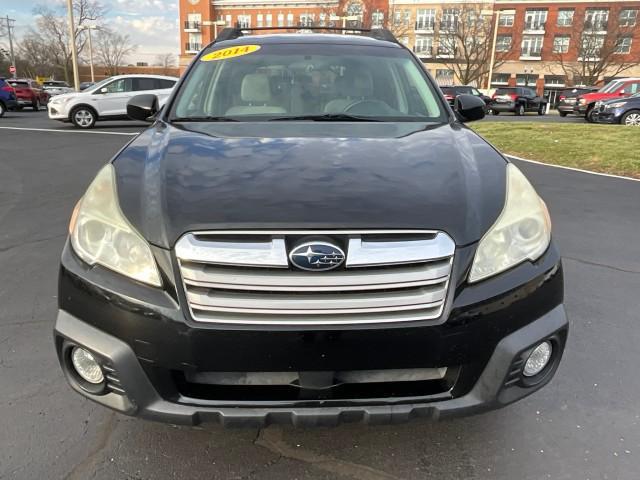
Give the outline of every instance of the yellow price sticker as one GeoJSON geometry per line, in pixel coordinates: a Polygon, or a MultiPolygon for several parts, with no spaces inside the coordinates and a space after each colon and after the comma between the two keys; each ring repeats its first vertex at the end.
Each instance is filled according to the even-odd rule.
{"type": "Polygon", "coordinates": [[[209,61],[214,61],[227,59],[241,56],[253,53],[259,50],[262,47],[258,45],[243,45],[239,46],[231,47],[212,52],[205,55],[200,60],[205,62],[209,61]]]}

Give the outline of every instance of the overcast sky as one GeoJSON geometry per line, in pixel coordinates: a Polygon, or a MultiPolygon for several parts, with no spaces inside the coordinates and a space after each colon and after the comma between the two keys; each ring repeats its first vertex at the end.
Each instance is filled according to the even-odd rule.
{"type": "MultiPolygon", "coordinates": [[[[133,41],[138,47],[137,51],[128,60],[129,62],[142,61],[153,62],[155,56],[160,53],[179,53],[178,6],[178,0],[100,0],[102,4],[108,8],[108,14],[107,21],[120,33],[130,35],[133,41]]],[[[33,24],[33,8],[39,4],[47,4],[53,7],[65,7],[66,0],[22,0],[16,1],[0,0],[0,18],[8,15],[16,20],[15,25],[16,37],[20,37],[29,25],[33,24]]],[[[0,43],[5,43],[6,38],[1,38],[0,43]]]]}

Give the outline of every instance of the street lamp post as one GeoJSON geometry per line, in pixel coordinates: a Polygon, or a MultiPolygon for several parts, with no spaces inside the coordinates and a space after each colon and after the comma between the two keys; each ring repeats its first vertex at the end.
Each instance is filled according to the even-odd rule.
{"type": "Polygon", "coordinates": [[[78,58],[76,42],[75,35],[75,28],[73,14],[73,4],[72,0],[67,0],[68,20],[68,24],[70,38],[72,58],[73,71],[74,79],[74,87],[76,91],[79,91],[79,83],[78,58]]]}
{"type": "Polygon", "coordinates": [[[79,28],[79,30],[87,30],[88,36],[90,64],[91,80],[92,83],[95,83],[94,64],[93,60],[93,56],[92,39],[91,30],[100,29],[95,25],[84,25],[79,28]]]}
{"type": "Polygon", "coordinates": [[[494,12],[495,16],[495,20],[494,27],[492,44],[491,57],[489,67],[488,78],[486,86],[487,93],[491,88],[491,84],[492,78],[495,59],[496,48],[497,36],[499,24],[500,11],[497,10],[494,12]]]}

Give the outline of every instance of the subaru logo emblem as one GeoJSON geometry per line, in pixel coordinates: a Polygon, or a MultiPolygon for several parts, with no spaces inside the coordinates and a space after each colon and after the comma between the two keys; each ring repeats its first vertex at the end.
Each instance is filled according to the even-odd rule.
{"type": "Polygon", "coordinates": [[[296,246],[290,253],[289,257],[292,264],[300,269],[310,271],[325,271],[334,269],[340,266],[345,260],[345,254],[340,248],[332,244],[324,242],[308,242],[296,246]]]}

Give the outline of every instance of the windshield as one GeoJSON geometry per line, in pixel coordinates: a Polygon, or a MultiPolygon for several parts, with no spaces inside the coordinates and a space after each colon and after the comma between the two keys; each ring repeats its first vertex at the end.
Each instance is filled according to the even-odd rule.
{"type": "Polygon", "coordinates": [[[91,87],[86,90],[88,93],[95,91],[102,87],[102,86],[110,81],[111,81],[112,77],[108,77],[97,83],[89,86],[91,87]]]}
{"type": "Polygon", "coordinates": [[[615,90],[622,82],[618,80],[612,80],[598,91],[601,93],[610,93],[610,92],[615,90]]]}
{"type": "Polygon", "coordinates": [[[276,120],[387,121],[403,121],[442,122],[448,120],[438,101],[438,95],[427,79],[424,72],[409,53],[397,48],[332,44],[286,44],[242,45],[237,47],[213,48],[206,51],[191,71],[179,92],[170,114],[172,121],[223,120],[256,121],[276,120]]]}

